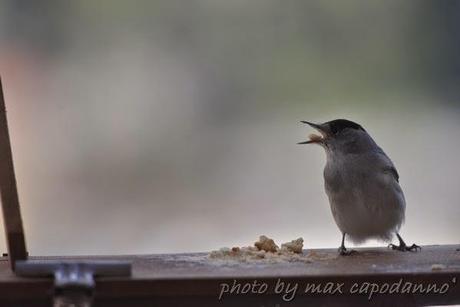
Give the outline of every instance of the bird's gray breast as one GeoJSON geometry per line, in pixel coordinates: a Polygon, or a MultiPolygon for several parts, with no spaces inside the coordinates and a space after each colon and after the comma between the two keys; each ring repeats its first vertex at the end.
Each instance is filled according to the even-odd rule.
{"type": "Polygon", "coordinates": [[[354,154],[354,153],[334,155],[329,155],[324,171],[325,189],[328,196],[335,221],[342,232],[348,233],[358,241],[363,240],[368,237],[381,237],[386,239],[390,231],[398,228],[404,218],[405,203],[403,193],[393,172],[387,170],[394,168],[390,160],[379,148],[378,150],[354,154]]]}

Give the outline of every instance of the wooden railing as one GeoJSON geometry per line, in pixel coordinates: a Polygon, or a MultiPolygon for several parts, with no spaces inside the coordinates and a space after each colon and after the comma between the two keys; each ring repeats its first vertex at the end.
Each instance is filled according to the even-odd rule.
{"type": "MultiPolygon", "coordinates": [[[[36,260],[88,261],[103,260],[118,260],[131,261],[133,265],[132,276],[123,278],[111,277],[96,278],[95,297],[95,306],[311,306],[415,306],[460,304],[460,245],[446,245],[442,246],[423,246],[420,252],[401,252],[383,248],[358,249],[358,253],[350,256],[338,256],[336,249],[318,250],[307,250],[303,253],[321,255],[309,263],[301,262],[282,262],[272,263],[264,261],[244,262],[216,260],[209,259],[207,253],[130,256],[86,257],[31,257],[36,260]]],[[[9,268],[8,260],[4,257],[0,262],[0,306],[9,306],[6,302],[16,302],[21,306],[28,306],[26,302],[33,302],[37,306],[49,306],[53,290],[52,278],[22,278],[15,275],[9,268]]]]}

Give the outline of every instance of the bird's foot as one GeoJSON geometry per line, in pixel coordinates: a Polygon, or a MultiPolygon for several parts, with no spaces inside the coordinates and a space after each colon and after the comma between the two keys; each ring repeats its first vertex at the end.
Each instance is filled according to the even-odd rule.
{"type": "Polygon", "coordinates": [[[421,247],[415,244],[410,245],[412,246],[408,246],[405,244],[396,245],[394,244],[389,244],[388,247],[394,250],[402,251],[403,252],[410,251],[414,251],[416,252],[421,250],[421,247]]]}
{"type": "Polygon", "coordinates": [[[346,246],[342,246],[338,248],[339,255],[344,256],[349,256],[353,254],[355,254],[358,252],[355,250],[348,250],[344,247],[346,246]]]}

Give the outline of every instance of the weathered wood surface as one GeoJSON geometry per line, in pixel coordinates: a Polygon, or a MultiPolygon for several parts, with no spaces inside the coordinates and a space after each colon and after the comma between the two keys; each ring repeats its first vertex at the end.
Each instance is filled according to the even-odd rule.
{"type": "MultiPolygon", "coordinates": [[[[337,305],[381,304],[386,301],[391,301],[393,306],[400,304],[405,306],[435,304],[460,304],[460,245],[445,245],[443,246],[424,246],[421,252],[408,252],[404,253],[383,248],[359,249],[357,254],[345,257],[337,257],[335,249],[313,250],[319,257],[311,263],[298,262],[280,263],[241,263],[209,260],[206,253],[127,256],[49,257],[31,257],[31,259],[91,260],[104,259],[129,260],[133,262],[133,275],[128,278],[97,278],[96,298],[99,305],[126,306],[151,306],[152,301],[160,305],[203,306],[268,306],[285,305],[280,295],[275,295],[272,291],[279,277],[284,282],[299,283],[301,287],[307,283],[344,283],[344,290],[349,289],[353,283],[396,283],[402,278],[404,282],[431,284],[449,284],[449,292],[442,294],[423,294],[407,295],[390,294],[375,295],[369,301],[365,294],[346,294],[341,295],[305,294],[299,291],[288,306],[300,306],[307,303],[337,305]],[[221,301],[217,300],[223,283],[232,284],[234,280],[241,283],[254,281],[265,282],[269,285],[269,290],[263,295],[226,295],[221,301]]],[[[37,304],[41,300],[45,302],[52,292],[52,279],[42,278],[35,279],[17,277],[10,271],[7,257],[0,261],[0,299],[13,301],[31,299],[37,304]]]]}

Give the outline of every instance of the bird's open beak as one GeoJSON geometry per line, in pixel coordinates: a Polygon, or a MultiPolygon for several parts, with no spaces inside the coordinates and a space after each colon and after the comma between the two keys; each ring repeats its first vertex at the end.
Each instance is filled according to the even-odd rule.
{"type": "Polygon", "coordinates": [[[307,124],[314,128],[320,132],[322,136],[316,135],[317,134],[312,134],[308,137],[311,138],[307,141],[296,143],[299,144],[321,144],[326,136],[327,136],[327,133],[324,128],[323,125],[313,123],[306,121],[301,121],[302,123],[307,124]]]}

